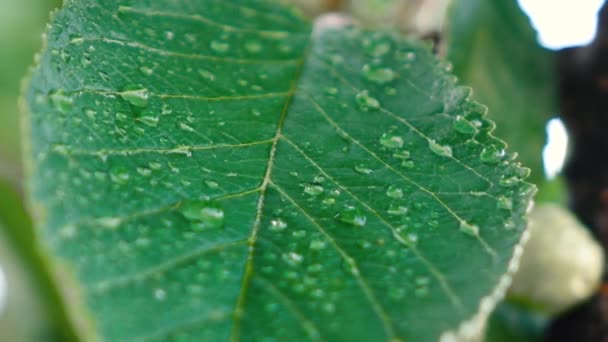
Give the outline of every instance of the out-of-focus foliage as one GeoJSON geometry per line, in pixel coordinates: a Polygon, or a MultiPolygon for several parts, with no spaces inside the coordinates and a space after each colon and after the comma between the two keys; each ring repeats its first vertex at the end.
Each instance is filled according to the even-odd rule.
{"type": "Polygon", "coordinates": [[[496,134],[507,142],[511,150],[519,153],[522,163],[533,170],[529,181],[538,185],[543,182],[542,149],[545,143],[545,122],[557,112],[553,61],[554,54],[540,46],[536,38],[536,34],[529,20],[519,7],[516,1],[455,0],[449,13],[446,24],[447,58],[453,65],[454,72],[462,82],[474,88],[474,98],[489,107],[488,115],[497,123],[496,134]]]}
{"type": "Polygon", "coordinates": [[[488,322],[484,342],[541,342],[544,329],[547,323],[547,318],[542,315],[528,311],[510,303],[503,303],[498,306],[488,322]]]}
{"type": "MultiPolygon", "coordinates": [[[[60,0],[0,0],[0,177],[8,178],[16,182],[20,174],[19,112],[17,104],[20,90],[20,81],[29,65],[33,64],[33,55],[40,47],[42,41],[41,34],[48,19],[50,10],[60,5],[60,0]]],[[[0,202],[2,199],[2,194],[0,194],[0,202]]]]}
{"type": "Polygon", "coordinates": [[[30,271],[40,259],[31,256],[25,257],[32,249],[33,240],[28,216],[23,209],[21,195],[15,190],[21,176],[20,157],[20,138],[18,101],[21,80],[29,65],[33,64],[33,54],[40,49],[42,41],[41,37],[51,9],[60,5],[61,0],[0,0],[0,265],[7,278],[9,291],[6,306],[0,314],[0,341],[53,341],[58,339],[56,332],[56,322],[49,323],[47,315],[53,316],[46,309],[48,291],[40,288],[48,285],[39,279],[40,273],[30,271]]]}

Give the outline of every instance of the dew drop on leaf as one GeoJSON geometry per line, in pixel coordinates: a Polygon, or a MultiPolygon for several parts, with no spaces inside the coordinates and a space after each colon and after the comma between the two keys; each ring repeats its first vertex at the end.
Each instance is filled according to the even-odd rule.
{"type": "Polygon", "coordinates": [[[193,228],[198,230],[211,229],[215,229],[223,227],[224,223],[224,212],[220,205],[214,202],[201,200],[196,200],[192,201],[183,201],[179,209],[179,210],[183,216],[193,224],[193,228]]]}
{"type": "Polygon", "coordinates": [[[95,119],[97,112],[95,110],[91,109],[84,109],[84,113],[87,117],[91,119],[95,119]]]}
{"type": "Polygon", "coordinates": [[[325,90],[326,94],[334,96],[333,95],[339,94],[337,93],[339,92],[338,88],[334,87],[327,87],[325,90]]]}
{"type": "Polygon", "coordinates": [[[457,116],[454,121],[453,124],[454,129],[458,132],[462,134],[468,135],[472,135],[476,134],[478,130],[477,130],[476,126],[465,118],[461,116],[457,116]]]}
{"type": "Polygon", "coordinates": [[[208,185],[206,186],[212,189],[215,189],[219,187],[219,185],[216,181],[210,180],[205,180],[205,184],[208,185]]]}
{"type": "Polygon", "coordinates": [[[140,72],[146,76],[150,76],[154,73],[154,69],[147,67],[143,67],[143,66],[139,68],[140,72]]]}
{"type": "Polygon", "coordinates": [[[207,70],[203,69],[201,69],[197,71],[199,72],[199,73],[205,80],[210,81],[214,81],[215,79],[215,75],[211,72],[207,70]]]}
{"type": "Polygon", "coordinates": [[[484,148],[480,154],[480,160],[485,163],[488,164],[496,164],[502,160],[505,154],[505,153],[504,149],[500,149],[495,147],[496,146],[492,146],[484,148]]]}
{"type": "Polygon", "coordinates": [[[393,81],[398,76],[391,68],[387,68],[368,65],[370,64],[366,64],[361,68],[361,73],[362,77],[368,81],[378,84],[384,84],[393,81]]]}
{"type": "Polygon", "coordinates": [[[321,185],[315,184],[306,184],[304,187],[304,192],[308,194],[313,196],[317,196],[323,193],[324,189],[321,185]]]}
{"type": "Polygon", "coordinates": [[[58,90],[49,94],[50,101],[55,108],[61,112],[65,113],[71,110],[73,106],[73,98],[67,95],[62,90],[58,90]]]}
{"type": "Polygon", "coordinates": [[[355,101],[359,109],[363,111],[376,110],[380,108],[380,102],[375,98],[369,95],[369,91],[365,90],[360,92],[355,96],[355,101]]]}
{"type": "Polygon", "coordinates": [[[152,171],[148,168],[143,167],[139,167],[136,169],[139,174],[143,176],[147,176],[151,175],[152,171]]]}
{"type": "Polygon", "coordinates": [[[118,227],[119,227],[122,222],[123,221],[119,218],[115,217],[104,217],[96,220],[96,221],[99,225],[100,226],[107,229],[114,229],[118,227]]]}
{"type": "Polygon", "coordinates": [[[362,44],[367,53],[374,57],[382,57],[391,50],[391,46],[389,42],[385,41],[382,41],[378,39],[364,39],[362,44]]]}
{"type": "Polygon", "coordinates": [[[479,234],[479,227],[476,225],[471,224],[465,221],[461,221],[460,224],[460,231],[461,231],[466,234],[472,236],[478,236],[479,234]]]}
{"type": "Polygon", "coordinates": [[[403,197],[403,193],[402,189],[394,185],[390,185],[392,186],[389,186],[386,192],[386,195],[391,198],[397,199],[401,199],[403,197]]]}
{"type": "Polygon", "coordinates": [[[400,150],[402,151],[397,151],[393,153],[393,157],[400,159],[409,159],[410,157],[410,152],[406,150],[400,150]]]}
{"type": "Polygon", "coordinates": [[[405,235],[405,239],[408,244],[412,246],[414,246],[416,245],[418,241],[418,237],[417,234],[413,233],[412,233],[405,235]]]}
{"type": "Polygon", "coordinates": [[[254,40],[250,41],[247,41],[245,44],[245,50],[250,53],[256,54],[261,52],[263,50],[262,45],[257,41],[252,41],[254,40]]]}
{"type": "Polygon", "coordinates": [[[402,137],[391,133],[385,133],[380,137],[379,141],[382,146],[389,148],[394,149],[403,147],[404,143],[404,141],[402,137]]]}
{"type": "Polygon", "coordinates": [[[374,171],[363,164],[359,164],[354,167],[354,170],[358,173],[368,175],[366,174],[370,174],[374,171]]]}
{"type": "Polygon", "coordinates": [[[296,266],[302,263],[303,259],[303,256],[297,253],[293,252],[288,252],[290,253],[283,254],[283,258],[286,262],[292,266],[296,266]]]}
{"type": "Polygon", "coordinates": [[[162,168],[162,164],[157,162],[152,162],[148,163],[149,167],[154,170],[158,170],[162,168]]]}
{"type": "Polygon", "coordinates": [[[226,42],[224,42],[215,40],[210,43],[210,47],[214,52],[219,53],[226,53],[230,49],[230,45],[226,42]]]}
{"type": "Polygon", "coordinates": [[[327,205],[325,206],[330,206],[334,204],[335,204],[336,201],[335,198],[331,197],[327,197],[329,198],[325,198],[322,202],[322,204],[327,205]]]}
{"type": "Polygon", "coordinates": [[[312,240],[310,243],[309,248],[314,251],[318,251],[324,249],[326,246],[326,242],[319,240],[312,240]]]}
{"type": "Polygon", "coordinates": [[[128,182],[130,177],[129,172],[127,168],[122,166],[118,166],[113,168],[110,170],[110,179],[115,183],[120,184],[124,184],[128,182]]]}
{"type": "Polygon", "coordinates": [[[361,227],[365,226],[367,218],[362,211],[355,207],[351,206],[345,206],[345,208],[337,215],[337,219],[341,222],[357,227],[361,227]]]}
{"type": "Polygon", "coordinates": [[[279,218],[277,218],[270,221],[270,229],[274,231],[281,231],[285,230],[288,226],[286,222],[279,218]]]}
{"type": "Polygon", "coordinates": [[[163,301],[166,297],[166,291],[162,289],[158,288],[154,290],[154,298],[159,301],[163,301]]]}
{"type": "Polygon", "coordinates": [[[135,86],[131,86],[118,94],[126,101],[133,105],[133,106],[142,108],[147,106],[149,98],[149,93],[148,89],[135,86]]]}
{"type": "Polygon", "coordinates": [[[513,203],[512,198],[511,198],[504,196],[499,196],[497,199],[497,207],[498,209],[511,210],[513,206],[513,203]]]}
{"type": "Polygon", "coordinates": [[[415,166],[414,161],[410,160],[404,160],[403,162],[402,160],[401,166],[406,169],[413,169],[415,166]]]}
{"type": "Polygon", "coordinates": [[[431,139],[428,140],[428,145],[432,152],[439,156],[446,157],[452,157],[452,150],[450,146],[446,145],[441,145],[431,139]]]}
{"type": "Polygon", "coordinates": [[[389,215],[400,216],[406,215],[408,211],[407,207],[401,205],[395,204],[391,204],[387,210],[387,212],[389,215]]]}
{"type": "Polygon", "coordinates": [[[149,126],[154,127],[158,125],[159,120],[158,116],[148,115],[144,115],[142,116],[137,118],[137,121],[141,122],[149,126]]]}
{"type": "Polygon", "coordinates": [[[503,187],[512,187],[516,185],[520,180],[518,177],[514,176],[505,176],[499,180],[499,185],[503,187]]]}

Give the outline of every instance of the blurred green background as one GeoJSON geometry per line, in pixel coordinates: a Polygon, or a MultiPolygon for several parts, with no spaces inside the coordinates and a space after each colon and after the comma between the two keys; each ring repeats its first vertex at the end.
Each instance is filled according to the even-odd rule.
{"type": "Polygon", "coordinates": [[[7,278],[9,292],[4,301],[0,298],[0,306],[4,303],[5,309],[0,311],[0,341],[40,341],[57,340],[52,321],[47,309],[49,305],[39,277],[27,272],[38,262],[36,257],[29,256],[25,258],[23,253],[31,253],[32,239],[30,223],[22,205],[21,186],[22,171],[20,159],[21,152],[18,101],[22,79],[33,60],[34,53],[41,49],[42,35],[51,10],[59,6],[62,1],[56,0],[0,0],[0,264],[7,278]]]}

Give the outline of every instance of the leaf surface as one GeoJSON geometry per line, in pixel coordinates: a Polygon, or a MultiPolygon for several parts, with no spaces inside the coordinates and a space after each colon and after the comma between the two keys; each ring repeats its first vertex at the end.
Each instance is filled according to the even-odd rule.
{"type": "Polygon", "coordinates": [[[484,107],[468,100],[470,89],[461,87],[425,46],[387,33],[373,33],[350,28],[315,30],[291,10],[268,1],[156,1],[125,2],[84,0],[68,3],[55,17],[48,35],[48,46],[34,71],[26,96],[30,139],[29,188],[40,235],[58,265],[70,268],[82,291],[83,309],[93,321],[85,336],[98,335],[107,340],[342,340],[346,341],[435,340],[476,315],[483,317],[504,290],[508,265],[524,228],[523,216],[534,187],[523,181],[527,171],[503,151],[504,143],[488,135],[493,125],[483,117],[484,107]]]}

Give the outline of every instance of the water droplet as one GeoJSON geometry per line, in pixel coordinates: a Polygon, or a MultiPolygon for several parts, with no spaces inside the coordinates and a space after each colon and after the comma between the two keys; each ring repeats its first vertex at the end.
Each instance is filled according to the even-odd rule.
{"type": "Polygon", "coordinates": [[[524,167],[517,166],[515,171],[516,175],[521,179],[524,179],[529,177],[531,173],[531,169],[524,167]]]}
{"type": "Polygon", "coordinates": [[[154,73],[154,69],[147,67],[146,67],[143,66],[138,69],[146,76],[150,76],[154,73]]]}
{"type": "Polygon", "coordinates": [[[86,109],[85,108],[84,113],[88,118],[93,119],[96,117],[97,113],[95,110],[90,109],[86,109]]]}
{"type": "Polygon", "coordinates": [[[387,210],[388,215],[402,216],[407,214],[408,210],[408,208],[404,206],[396,204],[391,204],[387,210]]]}
{"type": "Polygon", "coordinates": [[[319,184],[324,182],[325,180],[326,179],[322,176],[318,175],[313,178],[313,183],[319,183],[319,184]]]}
{"type": "Polygon", "coordinates": [[[215,75],[209,71],[208,70],[200,69],[198,71],[201,76],[208,81],[214,81],[215,79],[215,75]]]}
{"type": "Polygon", "coordinates": [[[453,126],[456,131],[463,134],[469,135],[473,135],[477,133],[477,127],[472,123],[465,118],[461,116],[456,116],[456,117],[453,123],[453,126]]]}
{"type": "Polygon", "coordinates": [[[360,110],[365,111],[372,110],[376,110],[380,108],[380,102],[375,98],[369,95],[369,91],[365,90],[358,93],[355,98],[355,102],[356,102],[360,110]]]}
{"type": "Polygon", "coordinates": [[[219,185],[216,181],[210,180],[205,180],[205,183],[209,188],[214,189],[218,188],[219,186],[219,185]]]}
{"type": "Polygon", "coordinates": [[[111,168],[110,175],[110,179],[114,182],[118,184],[123,184],[127,183],[130,177],[128,169],[122,166],[119,166],[112,169],[111,168]]]}
{"type": "Polygon", "coordinates": [[[436,154],[437,155],[444,157],[452,157],[452,150],[450,146],[446,145],[441,145],[436,142],[433,140],[429,139],[428,141],[428,145],[432,152],[436,154]]]}
{"type": "Polygon", "coordinates": [[[370,174],[374,171],[363,164],[360,164],[356,166],[355,165],[354,169],[357,173],[364,174],[370,174]]]}
{"type": "Polygon", "coordinates": [[[415,165],[413,161],[414,160],[403,160],[401,164],[402,167],[408,169],[412,169],[416,166],[415,165]]]}
{"type": "Polygon", "coordinates": [[[389,42],[384,41],[380,41],[377,39],[371,39],[367,38],[363,40],[363,47],[368,53],[374,57],[382,57],[391,50],[391,46],[389,42]]]}
{"type": "Polygon", "coordinates": [[[324,305],[323,303],[322,310],[325,312],[329,314],[333,314],[335,311],[335,304],[331,303],[325,303],[324,305]]]}
{"type": "Polygon", "coordinates": [[[200,230],[207,229],[215,229],[223,227],[224,223],[224,212],[218,203],[207,201],[184,201],[181,205],[179,210],[183,216],[194,224],[193,228],[200,230]]]}
{"type": "Polygon", "coordinates": [[[96,221],[101,227],[109,229],[114,229],[118,227],[119,227],[122,222],[122,218],[112,217],[104,217],[96,220],[96,221]]]}
{"type": "Polygon", "coordinates": [[[403,193],[402,189],[394,185],[390,185],[392,186],[389,186],[386,192],[386,195],[389,197],[396,199],[400,199],[403,197],[403,193]]]}
{"type": "Polygon", "coordinates": [[[326,242],[319,240],[312,240],[310,243],[309,248],[312,250],[318,251],[324,249],[326,246],[326,242]]]}
{"type": "Polygon", "coordinates": [[[157,162],[152,162],[148,163],[149,167],[154,170],[158,170],[162,168],[162,164],[157,162]]]}
{"type": "Polygon", "coordinates": [[[139,167],[136,169],[139,174],[143,176],[147,176],[151,175],[152,171],[150,169],[142,167],[139,167]]]}
{"type": "Polygon", "coordinates": [[[144,116],[138,117],[137,120],[138,121],[143,123],[149,126],[154,127],[158,125],[159,119],[157,116],[145,115],[144,116]]]}
{"type": "Polygon", "coordinates": [[[388,148],[394,149],[403,147],[404,143],[403,137],[389,133],[384,133],[380,138],[379,140],[380,144],[388,148]]]}
{"type": "Polygon", "coordinates": [[[323,193],[324,189],[323,187],[317,184],[308,184],[304,186],[304,192],[308,194],[313,196],[317,196],[323,193]]]}
{"type": "Polygon", "coordinates": [[[499,180],[499,185],[503,187],[510,187],[514,186],[520,181],[518,177],[514,176],[505,176],[499,180]]]}
{"type": "Polygon", "coordinates": [[[146,107],[148,103],[149,97],[149,93],[148,89],[135,86],[131,86],[119,94],[124,100],[128,102],[132,105],[138,107],[146,107]]]}
{"type": "Polygon", "coordinates": [[[292,236],[296,238],[302,238],[306,236],[306,231],[304,230],[297,230],[292,233],[292,236]]]}
{"type": "Polygon", "coordinates": [[[393,81],[398,76],[392,69],[388,68],[373,66],[367,64],[362,67],[361,74],[363,78],[374,83],[380,84],[384,84],[393,81]]]}
{"type": "Polygon", "coordinates": [[[163,301],[166,297],[166,291],[162,289],[158,288],[154,290],[154,296],[156,300],[163,301]]]}
{"type": "Polygon", "coordinates": [[[230,48],[230,47],[229,43],[215,40],[210,43],[210,48],[217,53],[226,53],[230,48]]]}
{"type": "Polygon", "coordinates": [[[506,220],[504,224],[505,229],[510,230],[515,229],[516,227],[516,225],[512,218],[510,218],[506,220]]]}
{"type": "Polygon", "coordinates": [[[274,231],[281,231],[285,230],[288,226],[286,222],[285,222],[279,218],[270,221],[271,224],[270,229],[274,231]]]}
{"type": "Polygon", "coordinates": [[[62,112],[66,112],[70,111],[73,107],[73,98],[67,95],[66,96],[62,89],[49,94],[49,97],[52,104],[56,109],[62,112]]]}
{"type": "Polygon", "coordinates": [[[338,65],[343,63],[344,61],[344,57],[340,55],[336,54],[334,54],[329,57],[329,60],[332,65],[338,65]]]}
{"type": "Polygon", "coordinates": [[[474,236],[478,236],[479,234],[479,227],[476,225],[471,224],[465,221],[461,221],[460,224],[460,230],[464,233],[468,235],[474,236]]]}
{"type": "Polygon", "coordinates": [[[367,218],[362,211],[355,207],[351,206],[345,206],[345,208],[337,215],[337,219],[341,222],[358,227],[362,227],[365,226],[367,218]]]}
{"type": "Polygon", "coordinates": [[[494,146],[491,146],[484,148],[480,154],[480,160],[485,163],[490,164],[496,164],[500,162],[503,158],[505,156],[505,152],[504,149],[500,149],[494,146]]]}
{"type": "Polygon", "coordinates": [[[256,54],[261,52],[262,50],[263,49],[261,44],[257,41],[249,41],[245,43],[245,49],[247,52],[256,54]]]}
{"type": "Polygon", "coordinates": [[[413,246],[417,244],[418,240],[418,236],[414,233],[410,233],[405,236],[405,241],[409,244],[413,246]]]}
{"type": "Polygon", "coordinates": [[[497,208],[507,210],[511,210],[513,207],[513,203],[512,198],[504,196],[499,196],[497,200],[497,208]]]}
{"type": "Polygon", "coordinates": [[[400,61],[405,62],[412,62],[416,59],[416,55],[415,52],[409,51],[397,51],[395,54],[395,58],[400,61]]]}
{"type": "Polygon", "coordinates": [[[325,198],[322,202],[322,204],[326,205],[327,206],[334,205],[336,202],[335,198],[331,197],[327,197],[329,198],[325,198]]]}
{"type": "Polygon", "coordinates": [[[325,92],[329,95],[334,95],[338,94],[339,91],[338,88],[334,87],[329,87],[325,89],[325,92]]]}
{"type": "Polygon", "coordinates": [[[290,253],[283,254],[283,258],[286,262],[292,266],[296,266],[302,263],[303,259],[303,256],[299,254],[294,252],[290,252],[290,253]]]}
{"type": "Polygon", "coordinates": [[[385,90],[385,94],[389,95],[393,96],[391,95],[396,95],[397,93],[397,89],[392,87],[386,87],[385,90]]]}
{"type": "Polygon", "coordinates": [[[406,150],[400,150],[402,151],[397,151],[393,153],[393,157],[400,159],[409,159],[410,157],[410,152],[406,150]]]}

